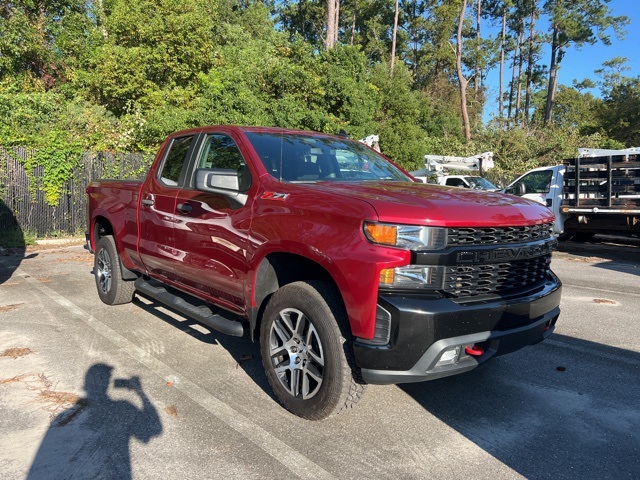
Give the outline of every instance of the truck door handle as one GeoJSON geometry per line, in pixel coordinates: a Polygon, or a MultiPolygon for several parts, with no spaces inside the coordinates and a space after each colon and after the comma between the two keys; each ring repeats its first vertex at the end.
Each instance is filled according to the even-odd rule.
{"type": "Polygon", "coordinates": [[[176,208],[177,208],[178,211],[184,214],[186,214],[190,213],[193,209],[193,207],[187,203],[180,203],[182,204],[178,204],[176,208]]]}
{"type": "Polygon", "coordinates": [[[153,206],[154,204],[154,200],[152,199],[142,199],[141,204],[146,207],[153,206]]]}

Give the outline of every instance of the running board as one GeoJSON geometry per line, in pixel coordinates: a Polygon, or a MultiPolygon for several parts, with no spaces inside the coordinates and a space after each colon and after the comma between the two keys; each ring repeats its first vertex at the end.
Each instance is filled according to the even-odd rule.
{"type": "Polygon", "coordinates": [[[215,314],[206,306],[196,306],[169,292],[163,287],[157,287],[142,278],[138,278],[135,282],[135,286],[137,290],[146,295],[207,326],[222,333],[233,336],[242,337],[244,332],[244,328],[240,322],[222,317],[221,315],[215,314]]]}

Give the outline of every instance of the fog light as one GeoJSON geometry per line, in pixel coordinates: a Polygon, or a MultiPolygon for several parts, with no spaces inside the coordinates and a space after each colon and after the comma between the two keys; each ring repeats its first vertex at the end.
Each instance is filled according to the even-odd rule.
{"type": "Polygon", "coordinates": [[[449,365],[457,363],[459,359],[461,351],[461,346],[456,346],[448,349],[441,355],[440,359],[436,365],[436,367],[444,365],[449,365]]]}

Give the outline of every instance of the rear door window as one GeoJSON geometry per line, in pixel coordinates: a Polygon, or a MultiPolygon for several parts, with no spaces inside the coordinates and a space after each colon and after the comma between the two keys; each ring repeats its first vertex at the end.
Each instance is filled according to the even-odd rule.
{"type": "Polygon", "coordinates": [[[173,139],[158,176],[159,181],[165,185],[170,186],[178,186],[182,181],[185,174],[189,157],[189,153],[195,137],[193,136],[186,136],[173,139]]]}

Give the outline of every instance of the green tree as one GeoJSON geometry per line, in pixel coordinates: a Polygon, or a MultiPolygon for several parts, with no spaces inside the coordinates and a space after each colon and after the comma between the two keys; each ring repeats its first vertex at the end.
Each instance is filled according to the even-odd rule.
{"type": "Polygon", "coordinates": [[[30,90],[39,90],[52,88],[67,77],[67,68],[81,53],[85,47],[85,32],[89,22],[83,0],[19,0],[1,2],[0,7],[0,81],[6,82],[10,78],[30,90]]]}
{"type": "Polygon", "coordinates": [[[630,22],[626,16],[612,16],[611,11],[607,6],[608,0],[547,0],[544,5],[544,12],[550,17],[550,33],[551,53],[549,69],[549,77],[544,119],[545,124],[550,121],[557,88],[557,74],[567,48],[571,45],[580,47],[586,44],[593,44],[600,41],[606,45],[610,45],[610,36],[607,32],[611,27],[618,38],[623,38],[622,28],[630,22]]]}
{"type": "Polygon", "coordinates": [[[78,84],[85,85],[92,99],[104,105],[118,115],[125,114],[137,101],[143,108],[151,106],[155,99],[165,97],[168,91],[176,90],[175,94],[181,101],[190,100],[191,88],[199,73],[208,70],[212,64],[213,34],[216,26],[217,16],[212,4],[196,0],[142,0],[135,2],[124,0],[104,0],[102,14],[95,17],[101,21],[96,26],[102,37],[87,61],[78,79],[78,84]]]}
{"type": "Polygon", "coordinates": [[[582,131],[594,131],[596,123],[596,110],[601,100],[594,97],[591,93],[587,92],[583,93],[576,89],[562,85],[560,85],[557,93],[552,116],[553,123],[559,127],[570,128],[576,128],[582,131]]]}
{"type": "Polygon", "coordinates": [[[640,146],[640,76],[639,78],[624,80],[619,85],[615,85],[605,97],[603,106],[598,113],[600,124],[605,132],[612,138],[622,143],[627,147],[640,146]]]}
{"type": "Polygon", "coordinates": [[[595,75],[600,78],[600,84],[603,92],[607,92],[614,87],[619,86],[630,78],[624,75],[623,73],[632,69],[627,64],[629,58],[617,56],[602,63],[602,68],[601,68],[594,71],[595,75]]]}

